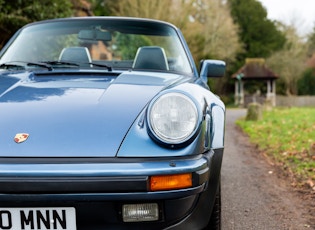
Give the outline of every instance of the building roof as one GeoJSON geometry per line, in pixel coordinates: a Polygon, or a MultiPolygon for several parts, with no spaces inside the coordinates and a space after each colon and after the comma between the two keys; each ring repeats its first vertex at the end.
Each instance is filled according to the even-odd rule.
{"type": "Polygon", "coordinates": [[[278,75],[276,74],[265,65],[265,60],[261,58],[247,58],[246,61],[245,65],[240,68],[237,72],[232,75],[232,78],[240,79],[245,80],[264,80],[277,79],[278,75]]]}

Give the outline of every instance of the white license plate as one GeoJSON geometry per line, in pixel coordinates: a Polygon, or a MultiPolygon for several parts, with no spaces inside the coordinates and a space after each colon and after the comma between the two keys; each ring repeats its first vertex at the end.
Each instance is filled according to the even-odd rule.
{"type": "Polygon", "coordinates": [[[75,209],[70,207],[64,208],[41,208],[4,208],[0,207],[0,230],[76,230],[76,218],[75,209]]]}

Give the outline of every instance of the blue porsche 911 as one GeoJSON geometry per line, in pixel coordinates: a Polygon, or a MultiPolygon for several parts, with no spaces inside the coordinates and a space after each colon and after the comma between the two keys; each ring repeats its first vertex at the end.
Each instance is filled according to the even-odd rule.
{"type": "Polygon", "coordinates": [[[18,230],[27,229],[47,230],[140,229],[220,229],[220,175],[224,144],[225,106],[222,101],[210,91],[207,85],[207,78],[224,76],[225,62],[218,60],[202,60],[198,70],[180,30],[169,23],[155,20],[120,17],[91,17],[86,18],[71,18],[48,20],[29,24],[20,29],[3,48],[0,53],[0,229],[18,230]]]}

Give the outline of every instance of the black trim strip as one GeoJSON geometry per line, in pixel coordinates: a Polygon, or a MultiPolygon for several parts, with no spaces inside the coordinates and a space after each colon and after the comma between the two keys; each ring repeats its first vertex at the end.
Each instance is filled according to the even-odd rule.
{"type": "Polygon", "coordinates": [[[54,178],[49,178],[45,177],[41,178],[37,178],[26,177],[20,178],[4,177],[0,178],[0,192],[5,193],[20,193],[18,194],[27,193],[69,193],[76,192],[74,193],[94,192],[98,193],[105,192],[136,192],[147,191],[147,185],[148,177],[144,176],[139,176],[137,177],[86,177],[74,178],[70,177],[54,178]]]}

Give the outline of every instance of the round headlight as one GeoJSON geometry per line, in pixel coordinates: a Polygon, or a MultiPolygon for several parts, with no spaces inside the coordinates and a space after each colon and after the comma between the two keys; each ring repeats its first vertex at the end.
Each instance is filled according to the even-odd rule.
{"type": "Polygon", "coordinates": [[[196,106],[194,102],[187,96],[183,94],[175,92],[177,93],[170,93],[164,94],[159,97],[153,102],[149,108],[148,117],[149,125],[150,129],[153,133],[156,138],[165,143],[172,144],[178,144],[182,143],[186,141],[193,136],[198,126],[198,111],[196,106]]]}

